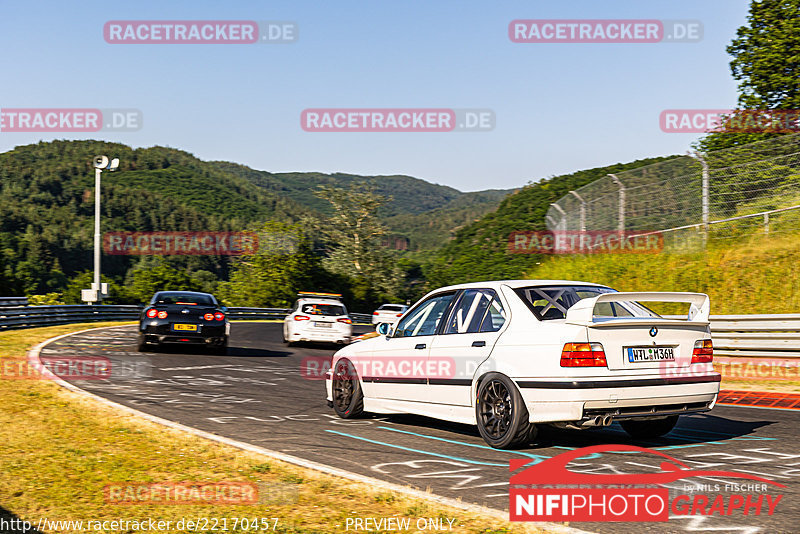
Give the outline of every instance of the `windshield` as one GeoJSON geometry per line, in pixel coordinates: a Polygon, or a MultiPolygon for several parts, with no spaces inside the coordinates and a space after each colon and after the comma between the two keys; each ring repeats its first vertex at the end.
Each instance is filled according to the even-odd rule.
{"type": "MultiPolygon", "coordinates": [[[[518,296],[524,301],[539,320],[564,319],[569,308],[582,299],[595,297],[607,293],[615,293],[615,290],[605,287],[583,286],[541,286],[514,289],[518,296]]],[[[655,312],[636,302],[624,301],[626,302],[600,303],[595,309],[594,317],[660,317],[655,312]]]]}
{"type": "Polygon", "coordinates": [[[305,314],[316,315],[337,316],[346,314],[344,307],[340,305],[330,304],[312,304],[310,303],[301,305],[301,312],[305,314]]]}
{"type": "Polygon", "coordinates": [[[216,305],[211,295],[203,294],[171,293],[159,293],[154,300],[154,304],[161,304],[192,305],[216,305]]]}

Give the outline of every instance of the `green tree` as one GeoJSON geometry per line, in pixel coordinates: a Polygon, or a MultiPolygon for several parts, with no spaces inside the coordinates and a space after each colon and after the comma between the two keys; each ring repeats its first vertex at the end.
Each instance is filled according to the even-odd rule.
{"type": "MultiPolygon", "coordinates": [[[[726,50],[733,58],[730,63],[733,78],[738,82],[739,95],[738,104],[741,109],[748,110],[800,109],[800,0],[755,0],[751,2],[747,25],[740,27],[735,38],[726,50]]],[[[699,148],[706,151],[736,146],[757,141],[780,134],[774,133],[723,132],[709,134],[698,143],[699,148]]]]}
{"type": "Polygon", "coordinates": [[[397,266],[395,259],[383,242],[383,238],[387,236],[387,230],[376,214],[379,208],[390,199],[377,193],[371,185],[357,184],[348,189],[326,186],[320,187],[316,194],[330,202],[334,212],[321,229],[329,245],[328,255],[322,263],[329,271],[352,279],[356,299],[367,301],[372,294],[377,298],[396,298],[404,276],[397,266]]]}
{"type": "MultiPolygon", "coordinates": [[[[93,271],[84,271],[73,277],[68,283],[60,299],[64,304],[87,304],[81,298],[81,290],[90,288],[94,278],[93,271]]],[[[109,283],[109,296],[102,302],[106,304],[123,304],[130,303],[127,296],[122,289],[122,285],[106,275],[101,275],[101,283],[109,283]]]]}
{"type": "Polygon", "coordinates": [[[136,302],[148,302],[155,292],[167,290],[204,291],[203,282],[194,278],[185,270],[176,268],[170,265],[167,260],[158,256],[153,257],[145,257],[128,272],[125,278],[126,295],[136,302]]]}
{"type": "Polygon", "coordinates": [[[259,246],[256,254],[239,257],[234,261],[229,281],[219,283],[219,298],[228,305],[250,307],[289,307],[294,300],[298,291],[307,290],[323,290],[319,285],[325,278],[319,257],[314,254],[303,226],[272,221],[268,221],[258,230],[259,246]]]}

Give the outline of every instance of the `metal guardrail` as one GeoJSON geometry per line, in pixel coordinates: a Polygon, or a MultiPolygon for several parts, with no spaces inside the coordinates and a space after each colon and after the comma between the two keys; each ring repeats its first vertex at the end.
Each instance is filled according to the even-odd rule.
{"type": "Polygon", "coordinates": [[[0,297],[0,307],[5,307],[28,306],[28,299],[25,297],[0,297]]]}
{"type": "Polygon", "coordinates": [[[771,315],[722,315],[710,317],[715,356],[759,358],[778,358],[785,359],[800,358],[800,314],[773,314],[771,315]]]}
{"type": "MultiPolygon", "coordinates": [[[[105,321],[133,321],[138,320],[143,307],[135,305],[57,305],[55,306],[28,306],[0,307],[0,331],[4,330],[84,322],[105,321]]],[[[231,320],[248,320],[283,319],[289,311],[288,309],[230,307],[227,314],[231,320]]],[[[371,315],[367,314],[351,313],[350,316],[356,324],[371,324],[371,315]]]]}
{"type": "Polygon", "coordinates": [[[54,306],[28,306],[0,308],[0,330],[56,325],[83,322],[137,320],[141,311],[141,306],[121,305],[93,306],[87,305],[56,305],[54,306]]]}
{"type": "MultiPolygon", "coordinates": [[[[719,315],[710,317],[715,356],[761,358],[800,358],[800,314],[774,314],[770,315],[719,315]]],[[[61,305],[57,306],[32,306],[0,307],[0,330],[95,321],[137,321],[143,307],[132,305],[103,305],[99,306],[77,305],[61,305]]],[[[289,309],[232,307],[227,309],[230,320],[247,320],[284,319],[289,309]]],[[[350,317],[358,324],[371,324],[371,314],[350,313],[350,317]]]]}

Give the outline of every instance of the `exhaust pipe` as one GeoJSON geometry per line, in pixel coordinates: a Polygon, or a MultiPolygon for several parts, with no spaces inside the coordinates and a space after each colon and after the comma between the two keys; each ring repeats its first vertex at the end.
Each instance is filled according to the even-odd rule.
{"type": "Polygon", "coordinates": [[[599,415],[581,422],[580,427],[605,427],[610,426],[613,422],[613,415],[605,415],[603,416],[599,415]]]}
{"type": "Polygon", "coordinates": [[[602,416],[597,416],[595,417],[587,420],[581,423],[582,428],[583,427],[595,427],[602,426],[602,420],[603,420],[602,416]]]}

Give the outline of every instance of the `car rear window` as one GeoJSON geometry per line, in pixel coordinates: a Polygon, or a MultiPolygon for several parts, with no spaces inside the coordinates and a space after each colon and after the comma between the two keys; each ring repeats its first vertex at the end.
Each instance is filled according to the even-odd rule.
{"type": "Polygon", "coordinates": [[[583,286],[537,286],[514,289],[518,296],[524,301],[539,320],[564,319],[568,309],[580,300],[597,296],[601,294],[616,292],[614,290],[606,287],[583,286]]]}
{"type": "Polygon", "coordinates": [[[160,304],[197,305],[216,305],[210,295],[187,294],[175,293],[163,293],[157,296],[155,303],[160,304]]]}
{"type": "Polygon", "coordinates": [[[305,314],[314,315],[337,316],[346,314],[344,307],[340,305],[330,304],[318,304],[309,303],[301,305],[301,312],[305,314]]]}
{"type": "MultiPolygon", "coordinates": [[[[516,293],[520,296],[539,320],[564,319],[568,309],[582,299],[595,297],[607,293],[616,293],[615,290],[605,287],[583,286],[539,286],[514,289],[516,293]]],[[[598,318],[639,317],[661,317],[656,313],[641,303],[630,301],[621,302],[601,302],[595,307],[594,317],[598,318]]]]}
{"type": "Polygon", "coordinates": [[[389,311],[396,312],[403,311],[403,306],[397,305],[384,305],[379,308],[380,311],[389,311]]]}

